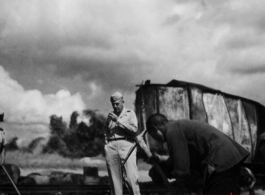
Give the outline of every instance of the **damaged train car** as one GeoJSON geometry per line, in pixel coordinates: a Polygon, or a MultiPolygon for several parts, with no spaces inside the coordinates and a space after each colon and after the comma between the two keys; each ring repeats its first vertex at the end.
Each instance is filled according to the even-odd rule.
{"type": "MultiPolygon", "coordinates": [[[[252,100],[230,94],[198,84],[175,80],[173,80],[166,84],[151,84],[149,80],[142,85],[136,85],[139,87],[136,92],[136,97],[135,104],[136,114],[138,118],[140,131],[145,130],[145,121],[151,114],[158,113],[164,114],[169,119],[187,119],[204,121],[215,127],[239,143],[251,153],[245,164],[250,168],[258,180],[260,179],[264,182],[265,174],[265,107],[261,104],[252,100]]],[[[160,154],[167,153],[166,147],[157,142],[147,134],[145,139],[151,150],[160,153],[160,154]]]]}

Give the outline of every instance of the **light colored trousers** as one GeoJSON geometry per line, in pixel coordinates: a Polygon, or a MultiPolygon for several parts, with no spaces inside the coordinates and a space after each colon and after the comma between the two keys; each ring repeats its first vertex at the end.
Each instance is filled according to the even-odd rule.
{"type": "Polygon", "coordinates": [[[117,140],[115,141],[111,141],[105,145],[106,161],[108,172],[110,178],[110,182],[111,190],[112,195],[123,195],[123,178],[124,176],[124,181],[126,185],[129,189],[130,194],[136,195],[140,195],[140,190],[138,182],[138,169],[136,163],[136,149],[132,152],[130,156],[126,162],[124,168],[122,168],[122,164],[121,164],[125,159],[130,149],[133,145],[133,143],[125,140],[117,140]]]}

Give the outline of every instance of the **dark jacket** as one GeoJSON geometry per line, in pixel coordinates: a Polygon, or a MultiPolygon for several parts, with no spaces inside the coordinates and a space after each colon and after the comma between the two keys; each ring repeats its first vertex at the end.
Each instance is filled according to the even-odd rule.
{"type": "Polygon", "coordinates": [[[197,167],[201,167],[201,163],[207,163],[215,168],[215,172],[221,172],[227,170],[240,163],[244,161],[248,156],[249,152],[240,145],[219,130],[212,126],[206,123],[194,120],[179,120],[167,123],[167,132],[166,136],[170,157],[173,162],[174,166],[173,175],[184,176],[190,174],[190,170],[197,167]]]}

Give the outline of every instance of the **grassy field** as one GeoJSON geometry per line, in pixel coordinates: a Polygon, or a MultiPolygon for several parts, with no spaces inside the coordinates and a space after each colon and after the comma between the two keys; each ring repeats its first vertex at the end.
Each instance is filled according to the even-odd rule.
{"type": "MultiPolygon", "coordinates": [[[[80,159],[75,159],[65,158],[57,154],[37,154],[27,153],[19,151],[14,151],[10,152],[7,152],[6,155],[5,160],[6,164],[14,164],[20,167],[21,168],[59,168],[76,169],[81,168],[84,166],[84,162],[80,159]]],[[[94,157],[96,158],[91,158],[90,162],[86,162],[88,166],[95,166],[99,168],[103,168],[105,166],[104,159],[103,157],[94,157]]]]}
{"type": "MultiPolygon", "coordinates": [[[[105,158],[101,156],[96,157],[92,158],[74,159],[65,158],[57,154],[37,154],[27,153],[19,151],[11,151],[13,152],[8,151],[6,154],[5,163],[8,164],[14,164],[19,167],[21,171],[21,175],[25,176],[33,172],[37,172],[45,175],[53,171],[72,172],[82,174],[84,166],[97,167],[99,171],[99,176],[103,176],[107,175],[107,171],[106,167],[105,158]]],[[[152,167],[141,159],[138,160],[139,180],[141,182],[150,181],[150,177],[148,175],[148,170],[152,167]]]]}
{"type": "MultiPolygon", "coordinates": [[[[44,173],[56,170],[65,171],[71,172],[71,171],[82,174],[83,167],[85,166],[98,167],[100,176],[107,175],[106,166],[104,157],[100,156],[92,158],[80,159],[73,159],[65,158],[57,154],[35,154],[22,152],[18,150],[13,152],[8,151],[6,154],[5,163],[8,164],[14,164],[18,166],[22,170],[22,175],[26,175],[32,172],[40,172],[44,173]]],[[[151,167],[151,165],[146,163],[140,159],[138,160],[139,180],[141,182],[145,182],[152,181],[148,175],[148,171],[151,167]]],[[[259,189],[255,191],[257,195],[260,195],[265,193],[264,189],[259,189]]]]}
{"type": "MultiPolygon", "coordinates": [[[[23,169],[31,168],[32,169],[44,168],[51,169],[79,169],[84,167],[85,166],[91,166],[98,167],[99,170],[105,170],[106,168],[105,159],[103,156],[93,157],[94,158],[75,159],[65,158],[57,154],[37,154],[22,152],[18,150],[14,151],[10,152],[10,151],[6,152],[5,161],[6,164],[14,164],[23,169]]],[[[149,170],[151,166],[140,159],[139,161],[138,159],[138,166],[139,170],[149,170]]]]}

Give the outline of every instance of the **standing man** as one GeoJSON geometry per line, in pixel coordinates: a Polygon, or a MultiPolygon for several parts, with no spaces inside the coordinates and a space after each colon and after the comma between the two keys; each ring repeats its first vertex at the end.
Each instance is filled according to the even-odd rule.
{"type": "Polygon", "coordinates": [[[106,160],[108,172],[110,178],[110,182],[112,195],[123,195],[123,176],[126,186],[129,188],[130,194],[140,195],[140,191],[138,181],[138,171],[136,163],[136,150],[133,151],[125,164],[123,169],[122,165],[130,149],[134,143],[134,139],[137,134],[138,124],[136,116],[134,112],[124,107],[124,102],[122,94],[116,91],[110,98],[111,103],[113,108],[113,112],[110,112],[107,120],[108,130],[105,135],[105,139],[106,143],[105,146],[106,160]]]}
{"type": "MultiPolygon", "coordinates": [[[[200,172],[202,167],[207,167],[208,177],[206,178],[202,176],[204,181],[203,194],[217,194],[224,195],[233,193],[233,194],[240,194],[240,189],[238,185],[240,174],[240,166],[250,153],[247,150],[214,127],[209,125],[206,123],[194,120],[184,120],[168,121],[164,115],[160,114],[154,114],[149,117],[147,121],[147,128],[150,135],[156,140],[160,142],[167,142],[170,158],[173,164],[173,168],[171,173],[178,183],[185,183],[194,187],[193,175],[192,172],[200,172]]],[[[160,160],[159,155],[154,155],[153,158],[160,160]]]]}

